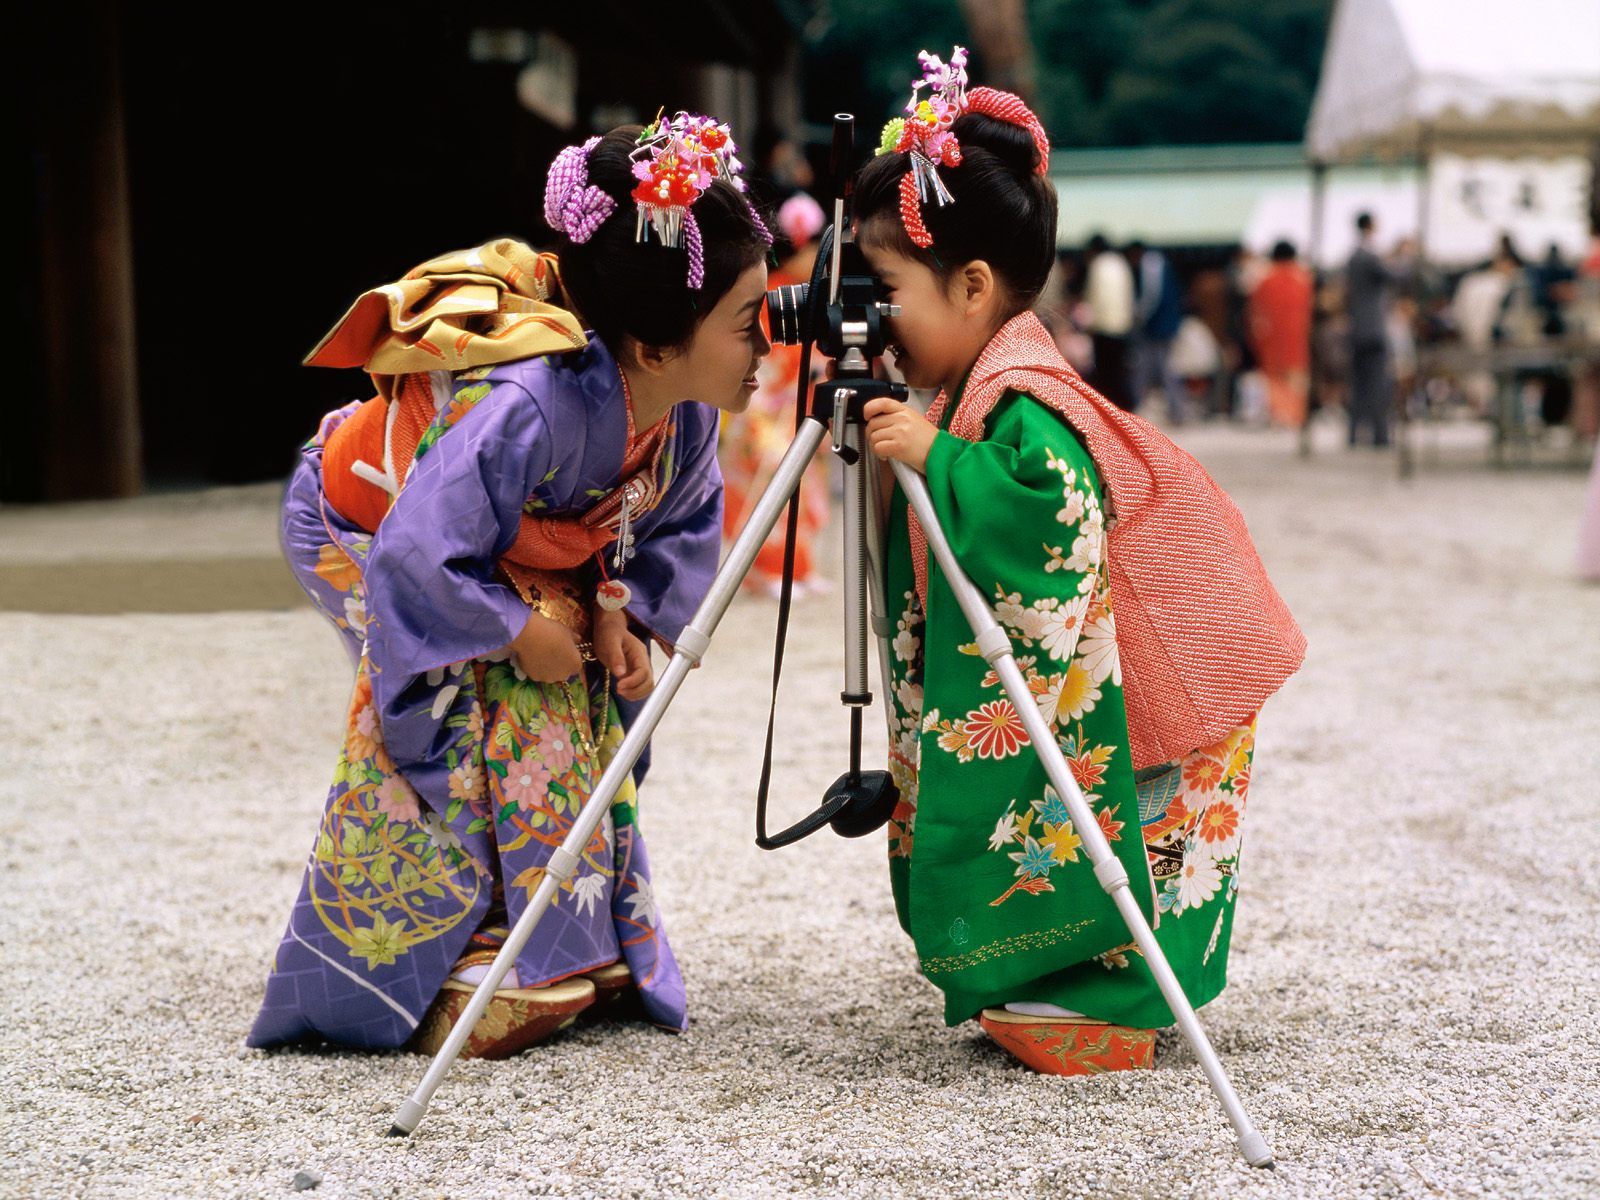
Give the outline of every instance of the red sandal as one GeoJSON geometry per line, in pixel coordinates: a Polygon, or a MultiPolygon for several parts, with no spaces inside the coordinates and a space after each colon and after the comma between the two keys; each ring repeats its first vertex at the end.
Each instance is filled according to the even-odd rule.
{"type": "Polygon", "coordinates": [[[1111,1024],[1085,1017],[1047,1018],[1010,1012],[1004,1009],[984,1009],[978,1021],[996,1043],[1035,1072],[1056,1075],[1083,1075],[1151,1067],[1156,1031],[1111,1024]]]}

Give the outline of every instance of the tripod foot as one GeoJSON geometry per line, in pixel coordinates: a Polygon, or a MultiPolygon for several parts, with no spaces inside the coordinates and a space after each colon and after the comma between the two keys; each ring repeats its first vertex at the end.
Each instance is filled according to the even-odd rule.
{"type": "Polygon", "coordinates": [[[412,1096],[404,1102],[396,1115],[394,1123],[388,1133],[387,1137],[407,1137],[416,1129],[425,1111],[425,1106],[412,1096]]]}
{"type": "Polygon", "coordinates": [[[1242,1154],[1250,1165],[1257,1168],[1271,1170],[1275,1170],[1275,1162],[1271,1151],[1267,1143],[1260,1133],[1252,1129],[1240,1137],[1239,1146],[1242,1154]]]}

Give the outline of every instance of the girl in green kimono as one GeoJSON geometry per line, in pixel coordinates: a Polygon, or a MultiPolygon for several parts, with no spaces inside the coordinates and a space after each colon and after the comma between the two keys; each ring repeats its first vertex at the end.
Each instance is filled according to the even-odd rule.
{"type": "MultiPolygon", "coordinates": [[[[1208,709],[1188,743],[1174,741],[1161,679],[1141,681],[1140,720],[1130,724],[1116,614],[1108,526],[1114,491],[1088,446],[1136,441],[1190,473],[1209,501],[1236,513],[1190,458],[1140,419],[1114,411],[1066,366],[1031,311],[1056,256],[1056,198],[1047,176],[1048,142],[1032,113],[1015,96],[980,88],[967,93],[959,48],[949,67],[924,54],[926,99],[917,98],[855,183],[856,237],[902,315],[890,321],[893,359],[909,385],[942,393],[926,417],[889,398],[867,406],[869,444],[880,459],[901,461],[926,476],[936,513],[957,557],[1011,637],[1019,665],[1192,1004],[1203,1005],[1222,990],[1237,893],[1241,817],[1249,785],[1260,680],[1208,709]]],[[[900,921],[914,941],[923,972],[945,995],[945,1020],[952,1025],[977,1016],[996,1041],[1036,1070],[1066,1074],[1149,1065],[1154,1029],[1173,1019],[1128,931],[1096,880],[1061,797],[1051,789],[1018,715],[984,658],[898,489],[890,498],[886,611],[894,616],[891,768],[902,798],[890,825],[891,880],[900,921]]],[[[1297,630],[1283,610],[1286,661],[1298,663],[1297,630]]],[[[1240,522],[1233,556],[1257,565],[1240,522]]],[[[1274,688],[1288,673],[1276,662],[1264,669],[1274,688]]]]}

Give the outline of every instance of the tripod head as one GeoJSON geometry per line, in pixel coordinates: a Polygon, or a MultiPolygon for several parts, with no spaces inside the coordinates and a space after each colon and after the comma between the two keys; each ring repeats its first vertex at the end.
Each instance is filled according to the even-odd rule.
{"type": "MultiPolygon", "coordinates": [[[[791,827],[770,836],[765,829],[774,722],[769,718],[765,758],[757,798],[757,845],[768,850],[793,843],[828,825],[843,837],[861,837],[885,825],[899,802],[898,790],[887,771],[861,771],[862,714],[873,698],[866,684],[866,660],[868,545],[866,496],[877,497],[877,482],[866,478],[870,464],[864,460],[865,404],[876,396],[906,397],[905,385],[874,377],[873,366],[888,341],[883,319],[899,315],[899,308],[887,302],[887,288],[872,274],[859,248],[850,240],[848,217],[854,120],[852,114],[835,115],[830,171],[834,186],[833,221],[823,234],[810,283],[772,289],[766,298],[772,341],[801,346],[796,403],[797,434],[807,420],[831,426],[833,451],[846,463],[846,688],[840,699],[851,709],[850,769],[829,788],[820,806],[791,827]],[[812,390],[809,410],[806,401],[813,348],[835,361],[834,374],[812,390]]],[[[789,611],[798,510],[797,500],[791,500],[774,666],[774,712],[789,611]]]]}

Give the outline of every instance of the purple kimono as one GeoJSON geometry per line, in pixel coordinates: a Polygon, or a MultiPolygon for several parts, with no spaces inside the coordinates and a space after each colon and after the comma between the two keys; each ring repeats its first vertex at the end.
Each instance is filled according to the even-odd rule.
{"type": "MultiPolygon", "coordinates": [[[[396,1047],[412,1034],[470,937],[490,913],[514,923],[622,738],[624,714],[600,676],[547,684],[526,679],[503,650],[529,619],[529,604],[496,577],[495,563],[515,539],[522,514],[579,515],[618,485],[630,426],[619,368],[603,345],[593,340],[587,350],[433,378],[440,410],[389,513],[373,536],[348,523],[327,501],[321,482],[322,446],[354,406],[329,414],[288,483],[282,537],[291,566],[316,605],[338,627],[357,664],[356,687],[327,808],[248,1044],[265,1047],[314,1036],[357,1047],[396,1047]]],[[[651,1020],[674,1030],[686,1027],[684,987],[656,910],[633,784],[628,782],[516,963],[522,987],[539,986],[625,959],[651,1020]]],[[[637,554],[625,569],[637,631],[675,642],[709,587],[720,550],[722,484],[716,461],[717,413],[688,401],[674,408],[666,446],[656,462],[657,505],[633,523],[637,554]]],[[[567,575],[578,595],[593,595],[593,567],[567,575]]]]}

